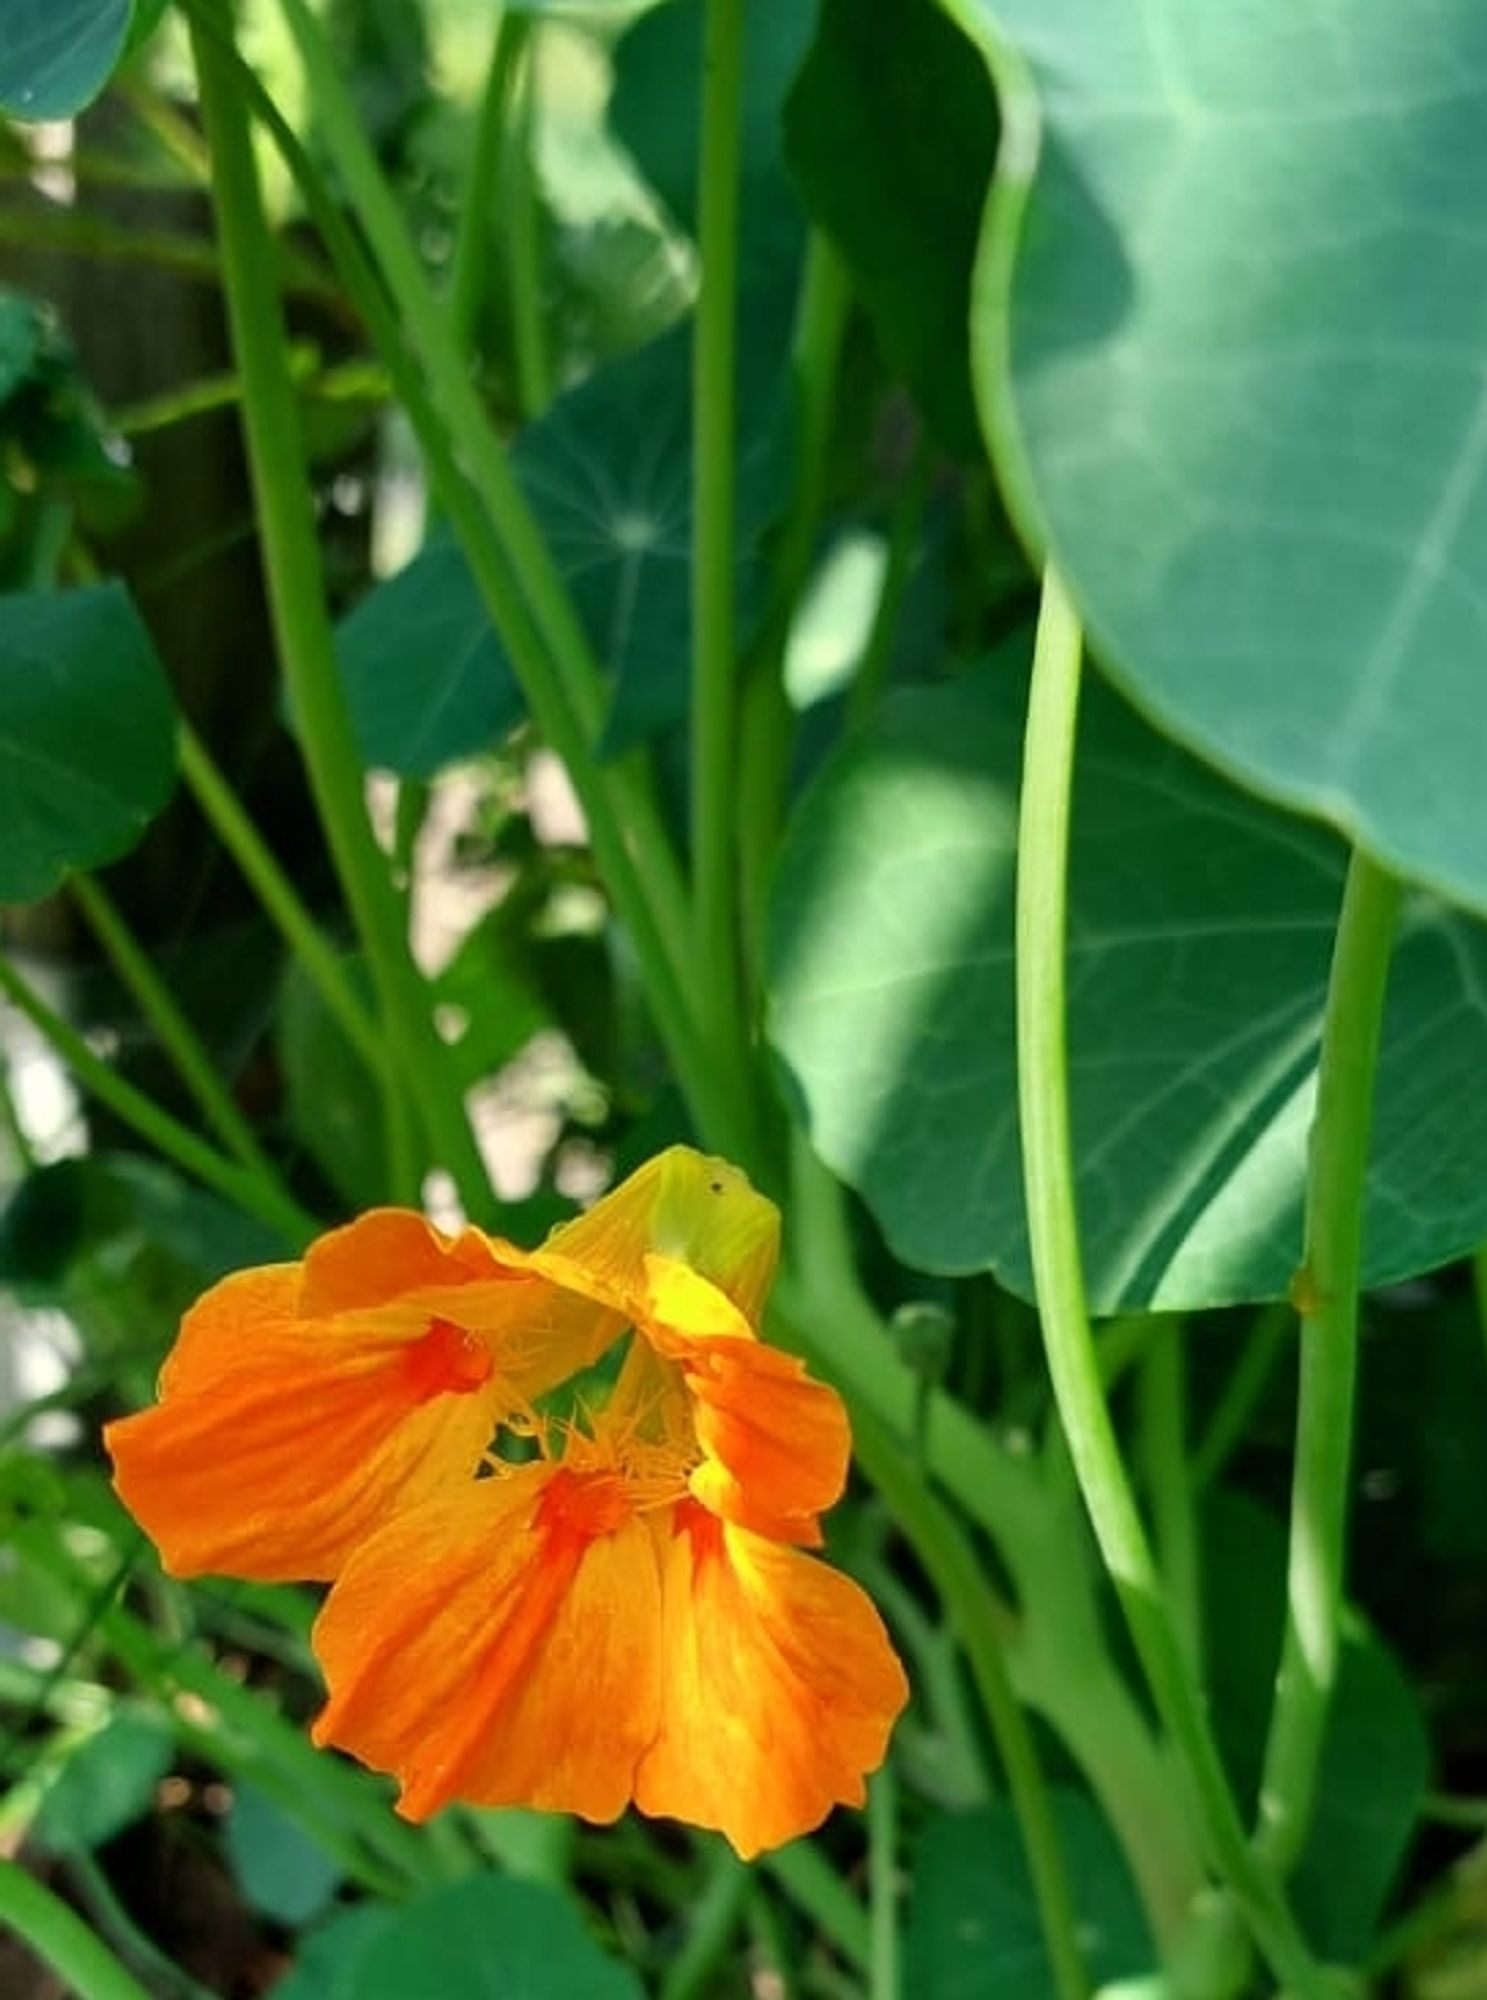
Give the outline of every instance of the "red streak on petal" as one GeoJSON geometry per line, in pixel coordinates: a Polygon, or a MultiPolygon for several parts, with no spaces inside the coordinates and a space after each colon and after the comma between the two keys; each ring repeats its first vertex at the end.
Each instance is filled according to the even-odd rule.
{"type": "Polygon", "coordinates": [[[489,1350],[479,1338],[448,1320],[433,1318],[423,1336],[402,1351],[401,1366],[404,1385],[413,1401],[423,1402],[444,1394],[470,1394],[482,1386],[491,1376],[493,1364],[489,1350]]]}
{"type": "Polygon", "coordinates": [[[673,1532],[678,1535],[685,1533],[690,1537],[694,1559],[699,1565],[705,1560],[720,1554],[723,1547],[723,1521],[694,1498],[686,1497],[677,1504],[673,1517],[673,1532]]]}

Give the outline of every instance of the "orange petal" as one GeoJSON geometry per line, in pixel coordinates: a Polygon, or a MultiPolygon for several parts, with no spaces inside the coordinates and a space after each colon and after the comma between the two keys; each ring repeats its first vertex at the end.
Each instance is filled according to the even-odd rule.
{"type": "Polygon", "coordinates": [[[309,1318],[351,1316],[407,1331],[420,1328],[432,1316],[444,1316],[480,1333],[492,1349],[508,1386],[521,1398],[531,1402],[573,1374],[591,1365],[622,1331],[626,1316],[578,1288],[562,1288],[536,1270],[527,1252],[471,1229],[449,1238],[413,1211],[379,1208],[317,1240],[304,1259],[300,1311],[309,1318]]]}
{"type": "Polygon", "coordinates": [[[851,1435],[844,1406],[834,1390],[810,1379],[801,1360],[766,1345],[718,1340],[698,1345],[682,1367],[691,1396],[695,1434],[705,1456],[690,1477],[691,1492],[708,1508],[728,1521],[783,1540],[816,1543],[821,1539],[815,1517],[838,1501],[845,1486],[851,1435]]]}
{"type": "Polygon", "coordinates": [[[106,1427],[120,1497],[158,1546],[167,1569],[182,1576],[211,1570],[264,1580],[328,1578],[391,1507],[415,1499],[443,1480],[472,1478],[497,1420],[500,1387],[488,1347],[449,1322],[433,1321],[399,1330],[347,1320],[308,1322],[299,1317],[300,1266],[280,1265],[240,1273],[213,1287],[188,1314],[161,1377],[162,1400],[156,1407],[106,1427]]]}
{"type": "Polygon", "coordinates": [[[693,1503],[682,1503],[667,1530],[662,1573],[663,1618],[661,1727],[637,1772],[636,1801],[641,1810],[720,1830],[745,1860],[809,1831],[838,1803],[862,1804],[865,1778],[883,1759],[891,1726],[907,1698],[907,1683],[875,1610],[859,1587],[818,1560],[715,1519],[693,1503]]]}
{"type": "Polygon", "coordinates": [[[611,1474],[584,1475],[536,1464],[478,1482],[399,1517],[357,1551],[334,1587],[314,1628],[313,1645],[326,1673],[331,1699],[314,1727],[314,1736],[398,1777],[400,1813],[421,1820],[454,1800],[489,1806],[520,1804],[571,1812],[601,1824],[617,1817],[631,1798],[636,1761],[655,1733],[659,1696],[660,1589],[654,1539],[628,1507],[621,1483],[611,1474]]]}
{"type": "Polygon", "coordinates": [[[413,1210],[382,1208],[368,1212],[317,1239],[305,1255],[300,1309],[306,1317],[324,1317],[344,1312],[383,1307],[407,1294],[460,1288],[477,1283],[496,1283],[525,1275],[521,1268],[502,1261],[496,1244],[470,1228],[451,1239],[413,1210]]]}
{"type": "Polygon", "coordinates": [[[779,1213],[730,1163],[678,1145],[658,1155],[582,1215],[557,1229],[529,1262],[556,1280],[622,1307],[633,1319],[643,1317],[648,1296],[646,1257],[654,1252],[689,1267],[713,1284],[750,1323],[758,1319],[776,1267],[779,1236],[779,1213]]]}

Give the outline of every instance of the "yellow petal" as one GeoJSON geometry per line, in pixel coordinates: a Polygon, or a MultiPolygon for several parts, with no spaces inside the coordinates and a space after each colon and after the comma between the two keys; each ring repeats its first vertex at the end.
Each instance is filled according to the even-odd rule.
{"type": "Polygon", "coordinates": [[[618,1479],[535,1464],[447,1495],[397,1519],[358,1550],[331,1591],[312,1638],[331,1693],[314,1735],[399,1778],[402,1814],[421,1820],[454,1800],[489,1806],[518,1804],[571,1812],[600,1824],[616,1818],[631,1798],[636,1762],[655,1732],[658,1706],[659,1581],[654,1540],[630,1510],[618,1479]]]}
{"type": "Polygon", "coordinates": [[[779,1217],[774,1205],[756,1192],[741,1171],[724,1161],[678,1145],[658,1155],[577,1219],[558,1228],[531,1260],[532,1267],[624,1308],[632,1319],[644,1316],[648,1294],[646,1258],[654,1252],[692,1269],[725,1296],[748,1323],[757,1322],[778,1258],[779,1217]]]}
{"type": "Polygon", "coordinates": [[[810,1831],[839,1803],[862,1804],[865,1775],[881,1764],[893,1722],[907,1699],[907,1683],[874,1608],[859,1587],[813,1557],[716,1520],[693,1503],[683,1503],[662,1527],[663,1676],[660,1730],[636,1773],[636,1802],[643,1811],[721,1830],[745,1860],[810,1831]]]}
{"type": "Polygon", "coordinates": [[[240,1273],[212,1288],[187,1316],[162,1376],[160,1405],[106,1427],[117,1490],[175,1575],[215,1571],[264,1580],[313,1579],[332,1576],[350,1549],[393,1505],[416,1499],[445,1480],[472,1478],[495,1424],[499,1384],[488,1348],[452,1324],[425,1321],[401,1331],[354,1321],[308,1322],[299,1317],[300,1267],[284,1264],[240,1273]]]}

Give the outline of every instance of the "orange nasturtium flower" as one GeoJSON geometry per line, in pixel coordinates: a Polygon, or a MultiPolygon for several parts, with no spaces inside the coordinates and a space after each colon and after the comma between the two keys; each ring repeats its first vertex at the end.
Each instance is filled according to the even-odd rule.
{"type": "Polygon", "coordinates": [[[175,1573],[331,1581],[312,1639],[330,1694],[313,1734],[399,1779],[401,1813],[422,1820],[449,1802],[534,1805],[610,1822],[628,1805],[722,1831],[745,1858],[813,1828],[837,1802],[859,1803],[907,1690],[873,1605],[857,1586],[802,1549],[820,1544],[819,1516],[842,1492],[850,1442],[840,1399],[754,1332],[777,1256],[778,1213],[728,1164],[674,1147],[530,1253],[470,1228],[450,1239],[413,1212],[378,1209],[316,1241],[303,1260],[229,1276],[194,1306],[162,1371],[159,1405],[108,1427],[118,1491],[175,1573]]]}

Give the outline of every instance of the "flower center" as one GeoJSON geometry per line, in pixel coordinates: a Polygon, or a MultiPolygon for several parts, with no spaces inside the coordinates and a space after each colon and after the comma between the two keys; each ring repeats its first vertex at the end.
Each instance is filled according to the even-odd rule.
{"type": "Polygon", "coordinates": [[[634,1511],[626,1481],[618,1473],[606,1471],[576,1472],[560,1465],[547,1483],[536,1509],[536,1525],[557,1537],[591,1540],[611,1533],[630,1519],[634,1511]]]}
{"type": "Polygon", "coordinates": [[[469,1394],[480,1388],[492,1375],[493,1363],[489,1348],[474,1334],[452,1322],[438,1317],[431,1319],[424,1335],[403,1350],[401,1361],[403,1383],[412,1401],[421,1403],[445,1394],[469,1394]]]}

